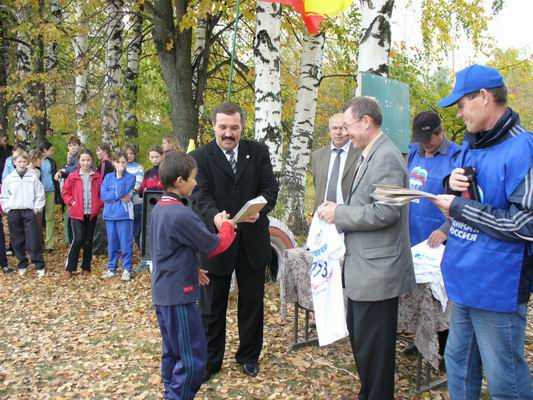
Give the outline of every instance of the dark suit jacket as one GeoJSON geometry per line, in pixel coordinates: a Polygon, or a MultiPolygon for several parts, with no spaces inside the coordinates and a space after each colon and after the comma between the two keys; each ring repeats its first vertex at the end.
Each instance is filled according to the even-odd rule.
{"type": "MultiPolygon", "coordinates": [[[[312,165],[313,181],[315,189],[315,195],[314,212],[324,200],[328,179],[328,173],[331,151],[331,144],[313,152],[311,158],[312,165]]],[[[347,201],[349,195],[355,172],[356,160],[360,155],[361,151],[350,146],[341,176],[341,187],[344,200],[347,201]]]]}
{"type": "Polygon", "coordinates": [[[254,224],[246,223],[239,224],[237,232],[238,237],[227,251],[217,256],[201,259],[202,266],[208,269],[209,273],[216,275],[230,275],[235,267],[239,251],[245,251],[251,266],[255,270],[259,270],[267,266],[272,256],[270,245],[269,222],[267,214],[275,207],[279,188],[273,172],[268,149],[265,145],[252,141],[240,139],[238,151],[237,171],[234,175],[227,159],[223,152],[214,140],[194,151],[191,155],[196,159],[198,166],[197,185],[193,193],[193,207],[203,218],[209,228],[214,231],[213,217],[221,211],[226,211],[233,217],[247,201],[261,195],[268,201],[267,205],[261,210],[259,219],[254,224]]]}

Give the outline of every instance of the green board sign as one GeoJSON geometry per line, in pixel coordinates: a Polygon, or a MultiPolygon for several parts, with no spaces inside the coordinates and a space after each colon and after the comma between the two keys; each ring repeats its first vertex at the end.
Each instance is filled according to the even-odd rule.
{"type": "Polygon", "coordinates": [[[410,113],[409,90],[408,85],[402,82],[386,78],[367,72],[359,73],[359,83],[357,91],[358,95],[370,97],[376,100],[382,108],[383,112],[383,118],[382,129],[399,148],[402,153],[407,153],[410,140],[410,113]]]}

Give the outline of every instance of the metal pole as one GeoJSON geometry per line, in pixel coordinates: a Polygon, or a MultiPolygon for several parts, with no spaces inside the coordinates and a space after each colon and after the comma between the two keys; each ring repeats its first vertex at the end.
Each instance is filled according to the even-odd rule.
{"type": "Polygon", "coordinates": [[[240,16],[240,0],[237,0],[236,7],[234,27],[233,38],[231,58],[230,70],[229,83],[228,88],[227,101],[231,101],[232,89],[234,74],[234,68],[236,48],[236,41],[237,35],[238,23],[240,16]]]}

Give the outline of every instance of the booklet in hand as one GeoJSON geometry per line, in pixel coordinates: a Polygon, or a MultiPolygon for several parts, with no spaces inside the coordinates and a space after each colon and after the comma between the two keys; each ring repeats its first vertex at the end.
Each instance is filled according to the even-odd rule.
{"type": "Polygon", "coordinates": [[[239,223],[243,222],[248,218],[258,213],[267,203],[266,199],[262,196],[259,196],[253,199],[252,199],[245,203],[245,204],[238,212],[233,218],[234,223],[239,223]]]}
{"type": "Polygon", "coordinates": [[[378,202],[383,204],[401,206],[408,203],[414,199],[425,198],[431,198],[435,199],[438,198],[436,195],[429,193],[421,191],[403,188],[403,187],[391,185],[374,185],[376,188],[373,194],[373,196],[378,202]]]}

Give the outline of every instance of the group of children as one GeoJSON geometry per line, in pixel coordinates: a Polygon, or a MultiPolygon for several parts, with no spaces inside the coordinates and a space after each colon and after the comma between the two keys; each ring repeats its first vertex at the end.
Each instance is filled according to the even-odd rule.
{"type": "MultiPolygon", "coordinates": [[[[162,363],[162,379],[166,398],[193,399],[202,384],[207,360],[207,343],[198,306],[200,285],[210,283],[206,272],[198,267],[198,252],[213,256],[227,250],[235,239],[235,224],[224,210],[215,216],[214,222],[218,230],[217,234],[210,233],[202,219],[187,206],[187,200],[196,185],[197,166],[193,157],[169,146],[170,138],[164,138],[164,147],[157,145],[150,147],[148,154],[152,167],[145,173],[142,166],[136,160],[135,146],[126,145],[123,151],[117,151],[112,158],[109,145],[100,143],[95,151],[100,163],[96,168],[92,151],[82,147],[78,137],[71,137],[68,142],[68,160],[66,166],[58,170],[53,159],[53,146],[48,142],[42,143],[38,162],[20,146],[14,147],[12,157],[7,160],[0,195],[0,203],[8,220],[11,246],[19,261],[18,270],[20,275],[25,275],[29,262],[26,253],[35,265],[39,277],[45,276],[45,267],[41,247],[43,239],[38,220],[42,220],[41,212],[45,207],[46,249],[53,249],[53,212],[55,205],[55,192],[62,179],[61,199],[68,208],[68,225],[71,241],[64,273],[65,278],[71,278],[77,267],[80,251],[84,250],[81,264],[82,274],[91,273],[93,238],[99,216],[105,221],[108,243],[108,271],[101,277],[108,280],[116,275],[120,255],[123,267],[122,280],[127,281],[131,278],[134,239],[139,245],[143,192],[148,189],[164,190],[161,200],[152,211],[148,226],[153,267],[151,278],[152,296],[163,342],[162,363]]],[[[0,261],[5,272],[14,272],[7,265],[3,230],[0,225],[0,261]]]]}
{"type": "MultiPolygon", "coordinates": [[[[142,193],[148,189],[162,190],[158,172],[159,165],[165,154],[178,149],[171,137],[164,137],[162,145],[155,145],[149,148],[148,155],[152,168],[145,172],[143,166],[136,161],[136,148],[129,144],[112,155],[110,145],[101,142],[96,149],[97,166],[92,151],[83,147],[78,137],[73,136],[68,139],[68,155],[66,165],[59,170],[53,158],[55,147],[46,139],[38,148],[27,152],[24,144],[17,144],[13,147],[12,156],[6,160],[2,176],[0,203],[3,213],[7,218],[9,230],[9,245],[6,253],[4,231],[0,225],[0,266],[5,273],[15,272],[9,265],[6,256],[11,250],[18,259],[18,273],[25,276],[30,260],[35,265],[38,277],[45,277],[44,249],[50,252],[54,250],[54,212],[56,203],[64,204],[68,209],[65,218],[67,240],[70,244],[63,277],[69,280],[77,269],[80,252],[84,250],[81,265],[82,275],[91,273],[93,239],[99,218],[104,221],[107,236],[108,270],[101,278],[110,279],[116,275],[120,256],[122,256],[122,280],[127,281],[131,280],[133,257],[133,242],[140,246],[142,215],[142,193]]],[[[140,272],[147,267],[141,264],[135,272],[140,272]]]]}

